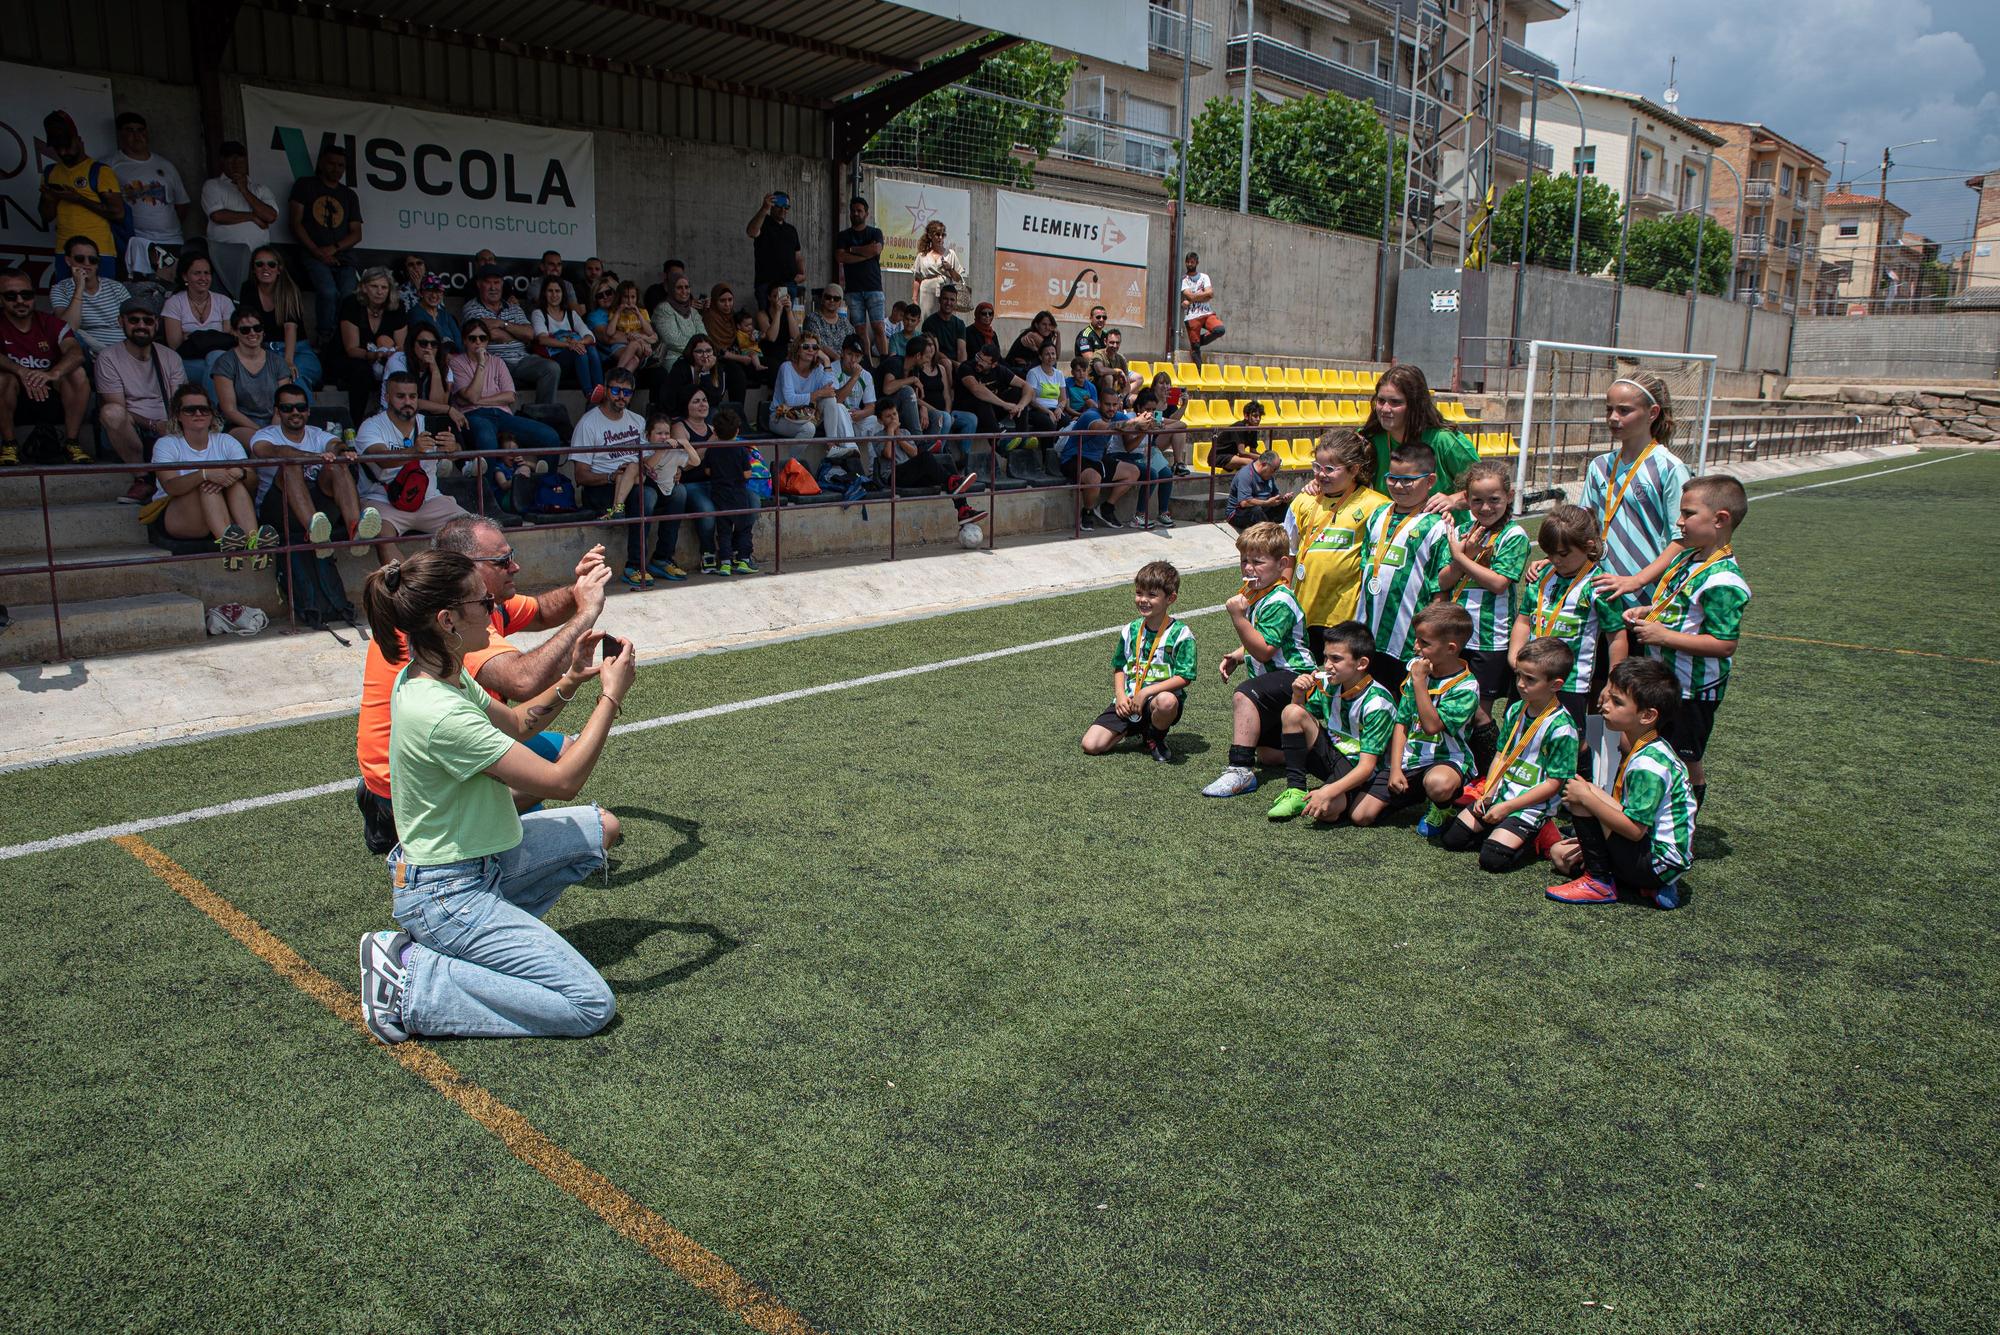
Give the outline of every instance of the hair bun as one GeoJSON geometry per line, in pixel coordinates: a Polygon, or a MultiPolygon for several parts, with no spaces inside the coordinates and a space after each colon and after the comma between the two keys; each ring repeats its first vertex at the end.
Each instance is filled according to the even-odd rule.
{"type": "Polygon", "coordinates": [[[383,567],[382,572],[384,587],[394,593],[400,585],[402,562],[394,561],[383,567]]]}

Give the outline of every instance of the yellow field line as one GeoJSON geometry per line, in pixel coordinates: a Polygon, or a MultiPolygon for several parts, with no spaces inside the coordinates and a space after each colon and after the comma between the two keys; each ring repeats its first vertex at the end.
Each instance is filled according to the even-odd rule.
{"type": "MultiPolygon", "coordinates": [[[[755,1329],[775,1335],[818,1335],[814,1327],[782,1301],[741,1276],[735,1269],[549,1139],[523,1116],[418,1042],[407,1042],[382,1049],[497,1137],[512,1154],[605,1220],[611,1227],[755,1329]]],[[[337,984],[272,933],[149,843],[133,835],[113,839],[152,873],[307,996],[367,1038],[357,990],[337,984]]]]}
{"type": "Polygon", "coordinates": [[[1986,658],[1956,655],[1902,648],[1869,645],[1773,634],[1744,632],[1738,637],[1743,639],[1764,640],[1898,655],[1923,657],[1988,666],[2000,666],[2000,660],[1986,658]]]}

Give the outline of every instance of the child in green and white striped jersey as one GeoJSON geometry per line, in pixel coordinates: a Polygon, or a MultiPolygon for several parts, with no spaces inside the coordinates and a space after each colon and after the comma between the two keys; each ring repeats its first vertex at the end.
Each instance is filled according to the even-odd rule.
{"type": "Polygon", "coordinates": [[[1534,855],[1553,816],[1564,785],[1576,774],[1580,740],[1576,727],[1557,699],[1557,688],[1570,671],[1573,655],[1562,640],[1546,637],[1530,641],[1517,655],[1516,678],[1520,696],[1505,712],[1500,730],[1503,746],[1488,765],[1479,797],[1444,829],[1443,846],[1454,853],[1478,850],[1481,868],[1496,873],[1514,870],[1534,855]]]}
{"type": "Polygon", "coordinates": [[[1135,729],[1148,754],[1156,761],[1171,761],[1165,735],[1181,716],[1187,689],[1195,677],[1197,660],[1193,634],[1185,622],[1174,619],[1169,613],[1179,594],[1180,576],[1176,566],[1162,560],[1144,564],[1135,576],[1134,603],[1141,616],[1124,627],[1111,657],[1113,702],[1086,731],[1080,744],[1087,755],[1105,755],[1135,729]]]}
{"type": "Polygon", "coordinates": [[[1601,595],[1622,610],[1631,603],[1633,594],[1650,587],[1681,547],[1676,521],[1681,491],[1689,475],[1687,466],[1670,451],[1677,431],[1670,392],[1665,381],[1653,371],[1637,369],[1611,383],[1606,392],[1606,418],[1616,448],[1589,461],[1578,502],[1598,519],[1604,547],[1603,560],[1593,579],[1601,595]]]}
{"type": "Polygon", "coordinates": [[[1427,510],[1437,466],[1434,450],[1419,441],[1394,446],[1382,484],[1391,501],[1372,513],[1361,528],[1361,578],[1356,617],[1368,625],[1377,645],[1371,672],[1391,692],[1401,689],[1411,653],[1411,633],[1415,618],[1437,596],[1439,578],[1451,558],[1447,537],[1454,527],[1449,512],[1427,510]]]}
{"type": "Polygon", "coordinates": [[[1268,812],[1270,820],[1288,820],[1302,813],[1319,823],[1337,823],[1357,794],[1365,794],[1393,738],[1397,711],[1396,700],[1369,674],[1374,642],[1364,623],[1349,619],[1326,629],[1323,669],[1301,674],[1293,680],[1291,700],[1282,713],[1282,748],[1289,784],[1268,812]],[[1308,791],[1308,774],[1329,781],[1308,791]]]}
{"type": "Polygon", "coordinates": [[[1496,702],[1513,697],[1514,681],[1509,655],[1518,581],[1527,566],[1531,543],[1525,529],[1510,519],[1513,491],[1512,471],[1499,460],[1481,460],[1465,471],[1464,486],[1468,511],[1446,535],[1452,559],[1440,578],[1440,593],[1467,608],[1475,627],[1464,654],[1480,687],[1481,703],[1470,734],[1475,760],[1481,774],[1489,767],[1498,746],[1493,711],[1496,702]]]}
{"type": "Polygon", "coordinates": [[[1748,497],[1739,479],[1713,473],[1694,479],[1683,488],[1679,516],[1687,549],[1672,561],[1644,604],[1623,614],[1644,656],[1661,662],[1674,676],[1682,700],[1674,721],[1663,733],[1688,768],[1697,805],[1705,799],[1706,784],[1703,757],[1725,689],[1751,591],[1733,555],[1733,534],[1747,513],[1748,497]]]}
{"type": "Polygon", "coordinates": [[[1356,826],[1369,826],[1384,814],[1426,799],[1430,804],[1416,828],[1425,837],[1441,832],[1472,765],[1468,732],[1479,702],[1478,686],[1462,656],[1462,647],[1472,632],[1471,618],[1464,608],[1452,603],[1435,603],[1418,614],[1411,627],[1418,654],[1409,664],[1409,675],[1399,701],[1396,727],[1387,753],[1389,765],[1378,772],[1367,794],[1356,801],[1350,818],[1356,826]]]}
{"type": "Polygon", "coordinates": [[[1557,506],[1544,519],[1536,540],[1550,559],[1538,578],[1529,583],[1513,620],[1510,660],[1532,639],[1548,636],[1560,639],[1572,650],[1573,664],[1557,695],[1580,729],[1590,706],[1588,696],[1602,643],[1608,667],[1614,667],[1629,654],[1625,625],[1617,605],[1597,594],[1592,578],[1603,553],[1596,518],[1579,506],[1557,506]]]}
{"type": "Polygon", "coordinates": [[[1686,896],[1680,880],[1693,863],[1696,805],[1686,769],[1663,734],[1681,703],[1674,676],[1655,659],[1628,659],[1613,670],[1602,698],[1603,718],[1624,738],[1624,754],[1610,793],[1580,776],[1569,780],[1563,793],[1576,830],[1573,851],[1558,845],[1554,855],[1579,854],[1585,874],[1546,892],[1549,898],[1564,903],[1594,905],[1615,903],[1621,894],[1647,900],[1662,909],[1678,908],[1686,896]]]}

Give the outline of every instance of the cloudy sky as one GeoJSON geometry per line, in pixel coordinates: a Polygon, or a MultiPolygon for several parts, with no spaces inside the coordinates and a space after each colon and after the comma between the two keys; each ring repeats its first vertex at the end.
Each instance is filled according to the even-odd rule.
{"type": "Polygon", "coordinates": [[[1947,258],[1963,247],[1976,199],[1962,183],[1964,175],[2000,166],[2000,0],[1628,0],[1567,0],[1577,16],[1531,26],[1528,45],[1561,65],[1564,76],[1661,98],[1674,55],[1682,115],[1763,123],[1824,158],[1837,175],[1845,138],[1849,173],[1860,193],[1875,194],[1883,147],[1933,137],[1939,142],[1895,151],[1888,198],[1913,212],[1908,228],[1940,241],[1947,258]]]}

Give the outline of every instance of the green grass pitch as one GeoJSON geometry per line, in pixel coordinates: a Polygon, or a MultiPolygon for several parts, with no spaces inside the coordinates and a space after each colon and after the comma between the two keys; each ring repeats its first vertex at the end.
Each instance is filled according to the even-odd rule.
{"type": "MultiPolygon", "coordinates": [[[[1131,753],[1090,761],[1076,741],[1108,696],[1107,637],[616,738],[586,795],[618,810],[630,835],[610,882],[573,889],[551,918],[616,986],[617,1024],[583,1042],[436,1043],[439,1054],[600,1173],[824,1329],[846,1331],[1991,1330],[2000,1296],[2000,1041],[1993,803],[2000,648],[1990,539],[2000,508],[2000,458],[1982,455],[1754,502],[1737,547],[1755,591],[1748,632],[1874,646],[1866,650],[1746,638],[1717,730],[1689,909],[1576,910],[1546,902],[1547,866],[1497,878],[1423,843],[1406,824],[1365,831],[1268,825],[1267,797],[1201,799],[1227,748],[1226,619],[1195,619],[1203,670],[1170,767],[1131,753]]],[[[115,846],[100,842],[0,863],[15,909],[5,940],[5,1324],[10,1330],[743,1330],[743,1324],[511,1155],[493,1136],[284,981],[115,846]]],[[[150,842],[347,986],[359,932],[390,924],[385,871],[361,849],[352,802],[339,795],[154,831],[150,842]]],[[[352,771],[352,727],[324,722],[0,776],[0,844],[332,780],[352,771]]],[[[1113,589],[663,664],[641,672],[628,721],[1113,625],[1131,615],[1128,590],[1113,589]]],[[[1219,603],[1236,577],[1213,571],[1186,581],[1182,609],[1219,603]]]]}

